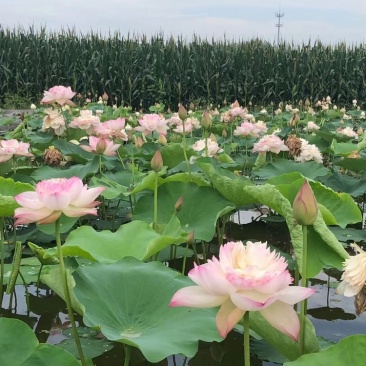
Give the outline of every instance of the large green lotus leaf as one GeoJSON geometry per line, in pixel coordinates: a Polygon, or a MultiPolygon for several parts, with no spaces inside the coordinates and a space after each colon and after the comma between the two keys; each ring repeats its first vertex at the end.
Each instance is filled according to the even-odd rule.
{"type": "Polygon", "coordinates": [[[85,164],[79,164],[73,165],[68,168],[63,168],[55,167],[43,166],[39,168],[31,175],[35,180],[39,181],[52,178],[65,178],[78,177],[84,179],[88,175],[93,174],[97,172],[99,168],[99,156],[96,155],[93,160],[85,164]]]}
{"type": "Polygon", "coordinates": [[[56,148],[60,150],[63,156],[70,156],[77,162],[82,164],[87,162],[88,161],[93,160],[94,156],[94,154],[86,151],[83,149],[78,145],[69,142],[65,140],[56,140],[53,144],[56,148]]]}
{"type": "Polygon", "coordinates": [[[364,229],[360,229],[348,228],[344,229],[337,227],[331,227],[330,229],[339,241],[345,242],[349,241],[356,242],[366,242],[366,232],[364,229]]]}
{"type": "MultiPolygon", "coordinates": [[[[155,174],[157,174],[153,171],[150,171],[142,180],[142,181],[138,183],[135,187],[130,193],[131,194],[136,194],[140,192],[145,189],[154,190],[155,184],[155,174]]],[[[158,177],[158,185],[160,185],[164,182],[160,175],[158,177]]]]}
{"type": "Polygon", "coordinates": [[[109,199],[119,198],[123,198],[129,195],[129,188],[118,183],[106,177],[99,178],[97,177],[92,177],[91,182],[93,187],[95,186],[104,187],[106,188],[101,194],[104,198],[109,199]]]}
{"type": "MultiPolygon", "coordinates": [[[[167,166],[169,170],[170,169],[176,166],[180,163],[185,160],[184,152],[183,149],[182,144],[178,143],[171,143],[167,145],[163,147],[162,146],[161,152],[164,164],[164,166],[167,166]]],[[[190,156],[194,155],[194,151],[191,149],[186,150],[188,160],[190,156]]]]}
{"type": "Polygon", "coordinates": [[[357,152],[358,150],[358,145],[356,144],[346,142],[342,142],[338,143],[335,139],[332,141],[331,148],[332,152],[333,151],[335,155],[347,156],[351,154],[353,152],[357,152]]]}
{"type": "Polygon", "coordinates": [[[209,341],[220,341],[215,322],[216,309],[194,309],[186,307],[169,307],[170,300],[176,291],[182,288],[193,284],[190,279],[158,262],[142,263],[132,258],[126,258],[121,261],[113,264],[96,264],[88,267],[80,268],[73,273],[76,285],[74,291],[75,295],[85,308],[84,323],[90,327],[99,327],[107,339],[124,343],[139,348],[149,362],[158,362],[170,355],[181,354],[191,358],[197,352],[198,340],[209,341]]]}
{"type": "MultiPolygon", "coordinates": [[[[344,259],[348,257],[347,253],[329,229],[325,223],[320,212],[313,226],[309,231],[314,230],[318,233],[316,244],[313,240],[308,240],[308,251],[312,254],[307,263],[307,272],[309,277],[317,275],[325,265],[340,267],[344,259]]],[[[294,221],[292,206],[287,198],[274,186],[269,184],[258,186],[246,187],[250,194],[261,202],[277,212],[285,218],[291,238],[300,272],[302,274],[303,239],[302,227],[294,221]]]]}
{"type": "Polygon", "coordinates": [[[40,344],[35,335],[30,327],[20,320],[2,317],[0,320],[0,350],[0,365],[23,366],[49,366],[51,361],[52,366],[80,366],[79,362],[69,353],[53,345],[47,344],[40,344]]]}
{"type": "MultiPolygon", "coordinates": [[[[183,208],[176,214],[180,221],[182,229],[188,232],[194,231],[194,238],[200,240],[211,241],[215,233],[215,227],[217,219],[235,208],[233,204],[222,197],[214,188],[202,186],[200,187],[193,183],[170,182],[160,186],[158,190],[158,224],[168,223],[175,210],[175,204],[180,197],[183,197],[183,208]]],[[[149,223],[153,222],[154,200],[153,194],[141,196],[137,203],[135,209],[133,218],[137,220],[141,220],[149,223]]]]}
{"type": "Polygon", "coordinates": [[[222,196],[228,200],[234,202],[238,206],[242,206],[257,202],[254,198],[247,193],[243,188],[249,185],[249,186],[254,185],[250,179],[243,177],[238,177],[233,173],[229,171],[222,168],[216,164],[215,165],[211,162],[206,162],[206,160],[201,159],[196,161],[196,165],[200,167],[210,180],[215,188],[220,192],[222,196]]]}
{"type": "Polygon", "coordinates": [[[285,363],[284,366],[306,366],[310,365],[323,366],[343,366],[348,365],[357,366],[361,366],[365,364],[366,335],[353,335],[340,340],[337,344],[317,353],[303,355],[295,361],[285,363]]]}
{"type": "Polygon", "coordinates": [[[0,217],[13,216],[14,214],[14,210],[18,207],[20,207],[18,203],[14,200],[14,196],[26,191],[34,191],[34,187],[31,184],[15,182],[13,179],[9,178],[0,177],[0,217]]]}
{"type": "MultiPolygon", "coordinates": [[[[309,181],[318,203],[320,210],[327,225],[338,225],[344,228],[349,224],[357,223],[362,221],[361,213],[357,205],[349,194],[345,193],[337,193],[319,182],[309,181]]],[[[291,205],[292,205],[296,195],[303,183],[305,179],[299,172],[292,172],[294,173],[281,174],[283,175],[271,179],[266,183],[275,185],[278,190],[288,199],[291,205]]]]}
{"type": "Polygon", "coordinates": [[[141,260],[146,260],[164,248],[172,244],[179,244],[184,242],[185,238],[181,236],[179,221],[178,219],[171,219],[164,232],[160,234],[155,231],[145,222],[136,220],[120,226],[120,227],[115,233],[108,230],[98,231],[89,226],[83,226],[78,228],[70,233],[62,247],[63,254],[66,256],[80,256],[95,261],[103,263],[113,263],[127,256],[134,257],[141,260]]]}
{"type": "Polygon", "coordinates": [[[270,163],[256,171],[255,174],[261,178],[265,179],[269,179],[280,175],[286,173],[294,172],[295,171],[300,172],[304,176],[311,179],[314,179],[318,177],[324,176],[330,173],[330,170],[326,168],[321,164],[311,161],[304,163],[298,163],[284,159],[278,159],[275,163],[270,163]]]}
{"type": "MultiPolygon", "coordinates": [[[[294,360],[301,356],[302,354],[300,347],[300,343],[296,342],[290,337],[281,332],[269,324],[262,316],[259,312],[250,312],[250,329],[257,333],[262,338],[289,360],[294,360]]],[[[315,333],[315,329],[310,320],[306,317],[305,322],[305,352],[308,353],[317,352],[321,349],[315,333]]]]}
{"type": "Polygon", "coordinates": [[[199,186],[208,186],[212,185],[201,175],[203,174],[195,173],[191,173],[191,176],[189,173],[185,172],[181,172],[181,173],[172,174],[164,179],[164,183],[171,182],[175,182],[179,181],[180,182],[187,183],[192,182],[199,186]]]}
{"type": "Polygon", "coordinates": [[[363,179],[344,174],[341,174],[337,172],[333,172],[332,176],[322,183],[337,192],[342,192],[350,194],[353,197],[357,197],[363,194],[366,190],[366,179],[363,179]]]}
{"type": "Polygon", "coordinates": [[[357,173],[362,171],[366,171],[366,158],[354,159],[356,158],[345,158],[334,163],[334,165],[340,166],[348,170],[349,170],[353,171],[357,173]]]}

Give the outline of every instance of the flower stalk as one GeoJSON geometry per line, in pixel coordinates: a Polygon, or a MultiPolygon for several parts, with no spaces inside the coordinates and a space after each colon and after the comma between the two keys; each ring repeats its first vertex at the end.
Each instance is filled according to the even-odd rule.
{"type": "Polygon", "coordinates": [[[250,345],[249,326],[249,311],[246,311],[243,318],[244,328],[244,333],[243,331],[244,339],[244,366],[250,366],[250,345]]]}
{"type": "Polygon", "coordinates": [[[72,308],[70,295],[68,286],[67,281],[67,272],[65,266],[62,252],[60,230],[60,219],[57,219],[55,223],[55,233],[56,239],[57,249],[60,265],[61,279],[65,296],[65,300],[67,307],[68,313],[72,327],[73,334],[77,348],[79,356],[82,366],[87,366],[87,364],[83,352],[80,340],[75,321],[72,308]]]}

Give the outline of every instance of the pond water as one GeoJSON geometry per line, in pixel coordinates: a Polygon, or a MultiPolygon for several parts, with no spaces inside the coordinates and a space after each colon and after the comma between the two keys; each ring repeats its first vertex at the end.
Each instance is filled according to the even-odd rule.
{"type": "MultiPolygon", "coordinates": [[[[322,337],[328,341],[337,342],[341,339],[353,334],[366,334],[366,312],[357,317],[354,306],[354,299],[335,294],[335,289],[342,273],[336,269],[319,274],[316,278],[311,279],[310,284],[317,291],[308,301],[308,315],[316,329],[317,336],[322,337]]],[[[28,324],[34,331],[40,342],[47,342],[53,344],[57,344],[68,338],[63,333],[70,325],[65,304],[60,298],[47,288],[43,287],[37,292],[36,285],[29,285],[29,313],[27,310],[24,286],[16,286],[16,294],[13,304],[13,309],[7,309],[9,302],[9,296],[5,295],[4,304],[5,309],[1,309],[1,315],[4,316],[17,318],[28,324]]],[[[156,365],[179,366],[187,365],[194,366],[230,366],[243,365],[242,336],[238,331],[232,331],[224,342],[210,344],[202,342],[195,357],[188,359],[179,355],[172,356],[156,365]]],[[[285,250],[289,239],[284,222],[275,222],[251,221],[262,214],[257,211],[250,211],[245,213],[238,214],[227,226],[226,240],[261,240],[276,245],[282,242],[282,249],[285,250]]],[[[122,344],[116,344],[114,348],[93,359],[95,366],[111,366],[123,364],[124,354],[124,348],[122,344]]],[[[133,350],[130,366],[151,365],[143,357],[138,350],[133,350]]],[[[276,363],[260,360],[253,356],[252,361],[252,366],[265,366],[276,365],[276,363]]],[[[218,245],[211,244],[211,253],[217,252],[218,245]]],[[[176,268],[181,269],[181,261],[177,260],[175,264],[176,268]]],[[[83,319],[77,316],[77,321],[81,324],[83,319]]],[[[190,266],[193,260],[189,260],[190,266]]]]}

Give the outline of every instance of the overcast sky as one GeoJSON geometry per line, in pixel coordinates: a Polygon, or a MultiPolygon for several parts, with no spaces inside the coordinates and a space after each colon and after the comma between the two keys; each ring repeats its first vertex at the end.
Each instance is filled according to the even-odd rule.
{"type": "Polygon", "coordinates": [[[263,0],[100,0],[0,0],[0,26],[14,28],[20,25],[27,29],[31,24],[36,27],[45,26],[49,30],[58,30],[62,28],[75,28],[78,32],[99,31],[103,34],[118,31],[123,35],[132,33],[152,35],[162,31],[166,37],[181,35],[189,41],[194,33],[207,38],[248,39],[258,37],[274,43],[277,33],[275,12],[285,13],[281,20],[282,26],[280,35],[283,40],[298,43],[319,40],[325,43],[334,43],[345,41],[350,44],[358,44],[366,42],[366,2],[359,0],[340,1],[336,0],[285,0],[279,1],[263,0]]]}

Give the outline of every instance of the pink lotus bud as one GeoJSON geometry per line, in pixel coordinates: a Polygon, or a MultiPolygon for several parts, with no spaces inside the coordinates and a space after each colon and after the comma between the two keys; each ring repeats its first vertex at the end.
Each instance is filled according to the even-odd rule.
{"type": "Polygon", "coordinates": [[[364,131],[362,127],[359,127],[357,131],[357,133],[359,136],[363,135],[364,131]]]}
{"type": "Polygon", "coordinates": [[[186,109],[183,105],[183,104],[180,103],[179,105],[178,114],[179,118],[184,121],[187,118],[188,114],[186,109]]]}
{"type": "Polygon", "coordinates": [[[175,205],[175,211],[178,212],[182,209],[183,203],[184,201],[183,196],[180,196],[176,202],[175,205]]]}
{"type": "Polygon", "coordinates": [[[158,139],[158,143],[162,145],[167,145],[167,140],[165,136],[166,135],[160,134],[158,139]]]}
{"type": "Polygon", "coordinates": [[[105,92],[104,92],[101,98],[103,101],[107,101],[109,97],[107,93],[105,92]]]}
{"type": "Polygon", "coordinates": [[[163,166],[163,159],[160,150],[157,150],[154,155],[151,161],[151,168],[156,172],[158,172],[162,170],[163,166]]]}
{"type": "Polygon", "coordinates": [[[107,144],[105,140],[106,139],[100,138],[96,145],[96,153],[101,154],[103,154],[105,151],[107,147],[107,144]]]}
{"type": "Polygon", "coordinates": [[[135,145],[137,148],[141,148],[143,146],[144,142],[142,138],[140,137],[142,136],[137,136],[135,139],[135,145]]]}
{"type": "Polygon", "coordinates": [[[207,129],[211,127],[212,125],[212,118],[210,113],[206,110],[203,114],[201,124],[203,128],[207,129]]]}
{"type": "Polygon", "coordinates": [[[212,133],[211,133],[209,137],[213,142],[217,142],[216,136],[212,133]]]}
{"type": "Polygon", "coordinates": [[[317,217],[318,213],[318,207],[316,199],[312,190],[307,180],[306,179],[296,196],[293,205],[293,213],[294,217],[298,224],[303,225],[313,225],[317,217]]]}

